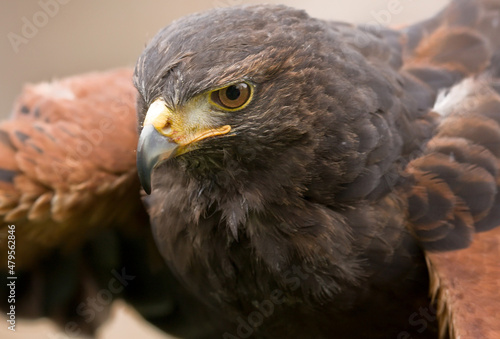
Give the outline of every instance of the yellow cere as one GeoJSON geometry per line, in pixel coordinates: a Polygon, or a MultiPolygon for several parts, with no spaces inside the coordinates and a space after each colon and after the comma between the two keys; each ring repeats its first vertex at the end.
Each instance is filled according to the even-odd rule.
{"type": "Polygon", "coordinates": [[[172,113],[167,107],[164,100],[162,98],[158,98],[149,106],[143,125],[144,126],[151,124],[156,128],[154,129],[160,130],[167,124],[168,120],[172,113]]]}
{"type": "Polygon", "coordinates": [[[144,125],[152,124],[158,132],[181,146],[183,146],[214,136],[223,135],[231,132],[231,126],[227,125],[220,126],[222,114],[213,110],[205,95],[198,95],[192,99],[183,106],[174,111],[168,108],[162,98],[156,99],[150,106],[145,118],[144,125]]]}

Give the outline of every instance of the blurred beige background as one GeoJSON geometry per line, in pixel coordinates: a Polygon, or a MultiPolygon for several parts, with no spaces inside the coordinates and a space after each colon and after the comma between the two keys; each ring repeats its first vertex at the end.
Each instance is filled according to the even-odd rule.
{"type": "MultiPolygon", "coordinates": [[[[12,102],[25,82],[37,82],[93,70],[103,70],[119,66],[134,65],[136,59],[147,42],[159,29],[173,20],[186,14],[214,7],[245,3],[258,3],[263,1],[255,0],[182,0],[177,1],[163,0],[126,1],[112,0],[103,1],[93,0],[1,0],[0,7],[0,117],[5,117],[10,111],[12,102]],[[45,6],[52,15],[40,14],[43,10],[41,4],[57,3],[59,7],[45,6]],[[34,25],[35,30],[28,30],[27,20],[34,25]]],[[[267,1],[286,4],[305,9],[311,14],[318,17],[356,22],[367,22],[376,20],[393,25],[410,22],[426,17],[443,6],[445,0],[278,0],[267,1]],[[389,18],[380,13],[393,11],[389,18]]]]}
{"type": "MultiPolygon", "coordinates": [[[[123,66],[133,66],[142,49],[158,30],[173,20],[189,13],[219,6],[265,2],[256,0],[182,0],[176,1],[146,0],[142,1],[96,0],[1,0],[0,7],[0,118],[6,117],[10,112],[12,103],[24,83],[45,81],[74,74],[123,66]],[[29,30],[27,22],[38,25],[29,30]]],[[[313,16],[359,23],[373,21],[396,26],[424,18],[438,11],[447,1],[443,0],[273,0],[267,2],[284,4],[305,9],[313,16]]],[[[134,313],[120,305],[116,305],[113,319],[99,334],[99,339],[124,338],[165,338],[162,334],[150,327],[139,324],[134,313]]],[[[68,338],[57,332],[56,328],[44,321],[18,323],[16,334],[6,330],[6,321],[0,327],[0,338],[68,338]]]]}

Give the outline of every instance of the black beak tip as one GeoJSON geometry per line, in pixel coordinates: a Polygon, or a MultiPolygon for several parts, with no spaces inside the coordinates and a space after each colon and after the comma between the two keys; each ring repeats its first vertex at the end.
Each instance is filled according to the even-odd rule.
{"type": "Polygon", "coordinates": [[[148,173],[146,172],[148,171],[143,168],[141,169],[142,166],[138,165],[138,174],[141,186],[146,193],[146,194],[150,195],[151,193],[151,178],[150,173],[148,173]]]}
{"type": "Polygon", "coordinates": [[[139,137],[137,152],[137,169],[140,182],[144,190],[148,195],[151,194],[151,187],[152,185],[151,178],[153,170],[158,163],[169,158],[174,155],[178,145],[162,135],[151,125],[147,125],[143,129],[139,137]]]}

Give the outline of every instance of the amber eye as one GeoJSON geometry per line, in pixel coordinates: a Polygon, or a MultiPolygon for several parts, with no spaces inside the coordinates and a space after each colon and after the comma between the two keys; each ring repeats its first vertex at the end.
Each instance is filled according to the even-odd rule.
{"type": "Polygon", "coordinates": [[[231,109],[236,109],[240,108],[246,104],[249,100],[251,96],[251,89],[249,85],[245,82],[241,82],[215,91],[211,93],[211,100],[218,105],[224,108],[231,109]]]}

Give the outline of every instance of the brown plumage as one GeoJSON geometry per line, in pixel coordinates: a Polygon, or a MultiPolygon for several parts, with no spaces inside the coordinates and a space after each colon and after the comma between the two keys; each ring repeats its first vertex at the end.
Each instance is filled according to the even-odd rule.
{"type": "MultiPolygon", "coordinates": [[[[456,0],[432,19],[398,30],[315,20],[303,12],[280,6],[245,6],[213,10],[179,19],[158,33],[139,58],[134,77],[138,95],[138,113],[141,132],[137,154],[139,174],[144,187],[151,195],[145,198],[155,241],[165,262],[188,292],[158,263],[169,279],[155,279],[156,291],[167,291],[163,297],[187,308],[147,318],[162,326],[168,317],[185,320],[175,333],[192,338],[392,338],[496,337],[500,335],[498,282],[500,186],[500,67],[500,2],[484,0],[470,1],[456,0]],[[204,325],[189,333],[193,322],[204,325]]],[[[19,222],[19,239],[33,245],[21,255],[28,271],[34,271],[45,253],[83,246],[107,226],[119,232],[135,228],[129,220],[144,224],[132,160],[136,136],[130,118],[113,120],[116,128],[93,154],[75,160],[83,174],[66,177],[48,169],[36,170],[47,161],[43,154],[71,155],[85,137],[77,127],[70,142],[59,144],[58,124],[52,120],[43,123],[44,110],[25,119],[24,114],[34,109],[21,99],[13,120],[4,124],[0,184],[4,219],[19,222]],[[61,205],[55,195],[78,192],[61,201],[80,201],[61,205]],[[131,202],[122,209],[114,208],[117,199],[131,202]],[[39,244],[34,235],[39,233],[52,241],[39,244]],[[63,216],[78,220],[84,224],[66,224],[63,216]],[[102,200],[91,214],[92,201],[102,200]],[[75,192],[61,178],[77,185],[75,192]],[[37,220],[51,220],[48,226],[37,220]]],[[[95,126],[97,119],[118,116],[109,110],[101,115],[97,105],[91,105],[92,120],[64,105],[57,110],[70,125],[95,126]]],[[[102,86],[108,102],[131,88],[102,86]]],[[[82,78],[82,86],[95,87],[89,78],[82,78]]],[[[147,239],[142,244],[150,244],[143,227],[136,231],[147,239]]],[[[67,99],[60,97],[53,99],[54,105],[67,99]]],[[[119,72],[107,76],[118,80],[119,72]]]]}
{"type": "MultiPolygon", "coordinates": [[[[11,120],[3,122],[0,128],[2,160],[2,189],[0,197],[0,210],[6,222],[17,222],[17,236],[27,243],[17,249],[17,265],[21,268],[30,264],[40,254],[56,245],[67,244],[70,248],[85,240],[85,235],[98,227],[106,227],[111,223],[128,221],[138,208],[137,203],[138,193],[134,167],[134,149],[137,137],[135,124],[131,117],[134,113],[133,104],[135,97],[134,89],[130,85],[131,71],[126,69],[105,74],[94,74],[66,79],[58,82],[27,86],[14,106],[11,120]],[[116,195],[123,196],[121,203],[124,209],[116,209],[116,195]],[[90,221],[83,217],[91,212],[93,216],[90,221]],[[20,220],[26,220],[29,224],[25,226],[20,220]]],[[[3,251],[0,255],[4,259],[7,254],[3,251]]]]}

